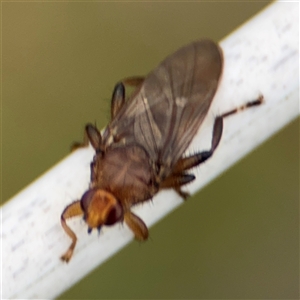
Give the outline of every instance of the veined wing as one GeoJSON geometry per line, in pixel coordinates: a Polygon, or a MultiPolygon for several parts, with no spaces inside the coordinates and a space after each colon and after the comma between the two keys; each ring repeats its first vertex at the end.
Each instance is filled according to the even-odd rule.
{"type": "Polygon", "coordinates": [[[223,61],[221,49],[213,42],[209,40],[200,40],[184,47],[168,57],[153,71],[148,75],[137,93],[125,103],[117,115],[108,126],[110,132],[114,135],[122,138],[125,144],[139,144],[146,150],[152,160],[170,168],[176,163],[184,153],[205,117],[208,111],[217,88],[222,69],[223,61]]]}

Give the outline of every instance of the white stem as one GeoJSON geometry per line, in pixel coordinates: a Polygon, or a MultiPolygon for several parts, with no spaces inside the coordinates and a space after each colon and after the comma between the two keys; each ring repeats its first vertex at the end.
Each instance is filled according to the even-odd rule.
{"type": "MultiPolygon", "coordinates": [[[[298,3],[274,3],[225,39],[220,44],[224,51],[225,67],[223,77],[210,114],[193,142],[192,149],[206,149],[210,142],[213,116],[234,108],[263,94],[265,101],[263,105],[248,110],[226,119],[224,133],[219,147],[211,159],[201,167],[201,174],[206,174],[198,178],[187,190],[192,193],[200,189],[233,164],[299,115],[299,92],[298,11],[298,3]]],[[[131,241],[133,237],[129,229],[118,225],[104,230],[100,237],[87,235],[85,223],[72,219],[69,223],[78,236],[78,242],[73,258],[67,266],[59,258],[69,245],[70,241],[62,229],[60,223],[60,214],[66,205],[79,198],[88,186],[89,176],[89,165],[93,155],[92,148],[75,151],[19,193],[1,208],[2,270],[2,298],[8,299],[25,298],[54,298],[73,285],[93,269],[131,241]]],[[[135,209],[138,215],[150,226],[181,204],[182,200],[172,191],[160,192],[151,205],[146,204],[135,209]]]]}

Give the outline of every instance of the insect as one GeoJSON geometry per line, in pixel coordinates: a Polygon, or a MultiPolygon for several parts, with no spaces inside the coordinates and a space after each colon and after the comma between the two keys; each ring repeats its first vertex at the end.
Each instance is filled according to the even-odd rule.
{"type": "Polygon", "coordinates": [[[91,182],[89,188],[80,199],[67,206],[61,214],[61,223],[63,228],[72,241],[71,245],[61,259],[68,262],[72,256],[78,238],[65,221],[74,216],[82,216],[87,224],[89,234],[94,228],[100,231],[102,226],[109,226],[119,222],[125,222],[133,232],[137,240],[146,240],[148,236],[148,229],[143,220],[131,211],[132,206],[149,200],[162,189],[173,188],[181,197],[185,198],[189,195],[182,191],[181,187],[193,181],[195,177],[189,170],[205,161],[212,156],[221,139],[223,126],[223,119],[243,109],[261,104],[263,100],[262,95],[257,99],[237,108],[216,117],[214,121],[211,146],[209,150],[196,153],[190,156],[183,156],[186,150],[207,114],[217,89],[223,66],[222,49],[213,41],[204,39],[190,44],[180,49],[168,57],[145,77],[133,77],[125,79],[116,85],[113,92],[111,104],[111,119],[102,135],[94,125],[88,123],[85,128],[85,142],[80,145],[85,147],[90,142],[95,151],[91,167],[91,182]],[[129,97],[125,97],[125,85],[135,87],[134,91],[129,97]]]}

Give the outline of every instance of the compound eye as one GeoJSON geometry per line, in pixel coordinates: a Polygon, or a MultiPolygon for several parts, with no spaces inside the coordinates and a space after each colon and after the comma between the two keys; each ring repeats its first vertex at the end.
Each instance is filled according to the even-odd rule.
{"type": "Polygon", "coordinates": [[[80,202],[82,210],[86,213],[88,210],[88,208],[91,202],[96,191],[97,190],[91,189],[93,190],[89,190],[84,193],[82,197],[80,202]]]}
{"type": "Polygon", "coordinates": [[[119,221],[121,221],[123,217],[123,211],[122,206],[118,203],[116,203],[110,210],[107,216],[105,223],[105,225],[112,225],[119,221]]]}

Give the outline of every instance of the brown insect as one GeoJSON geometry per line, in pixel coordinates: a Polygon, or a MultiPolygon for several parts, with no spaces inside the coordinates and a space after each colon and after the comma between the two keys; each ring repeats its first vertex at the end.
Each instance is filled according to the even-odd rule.
{"type": "Polygon", "coordinates": [[[112,96],[111,107],[111,119],[102,136],[94,125],[88,124],[85,129],[85,142],[80,146],[86,146],[89,141],[95,150],[95,155],[91,165],[91,182],[89,188],[80,199],[67,206],[61,216],[62,227],[72,240],[71,245],[61,259],[68,262],[72,256],[76,244],[77,238],[75,234],[66,223],[66,219],[82,215],[88,226],[89,234],[94,227],[99,230],[104,225],[110,226],[118,222],[125,222],[138,240],[146,240],[148,236],[148,228],[138,216],[131,212],[131,207],[139,203],[149,200],[162,189],[172,188],[185,199],[189,195],[182,191],[181,187],[193,181],[196,177],[187,171],[202,163],[212,156],[221,139],[224,118],[235,113],[239,110],[258,105],[262,103],[262,96],[256,100],[247,103],[243,106],[216,117],[214,122],[211,147],[208,151],[199,152],[187,157],[182,157],[203,121],[208,111],[218,86],[223,64],[223,58],[221,48],[211,40],[200,40],[183,47],[168,57],[153,71],[145,77],[134,77],[126,79],[116,85],[112,96]],[[136,87],[135,91],[126,99],[124,84],[136,87]]]}

